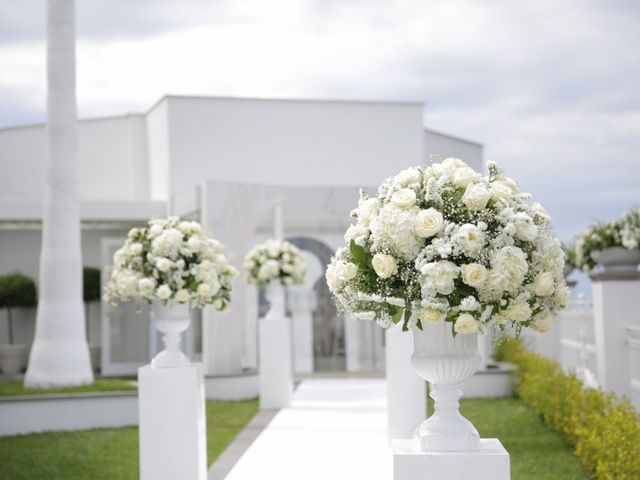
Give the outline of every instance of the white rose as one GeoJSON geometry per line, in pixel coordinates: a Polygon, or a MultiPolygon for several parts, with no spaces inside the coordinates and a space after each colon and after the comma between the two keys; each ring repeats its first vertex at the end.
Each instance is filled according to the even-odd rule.
{"type": "Polygon", "coordinates": [[[490,191],[493,199],[497,201],[498,200],[503,200],[507,201],[511,198],[513,194],[513,190],[506,184],[500,181],[495,181],[490,184],[490,191]]]}
{"type": "Polygon", "coordinates": [[[390,202],[397,207],[403,209],[411,207],[415,204],[417,199],[416,194],[414,190],[409,188],[404,188],[395,192],[392,196],[390,202]]]}
{"type": "Polygon", "coordinates": [[[161,300],[166,300],[170,298],[172,293],[172,292],[171,288],[167,285],[161,285],[156,291],[156,293],[157,297],[161,300]]]}
{"type": "Polygon", "coordinates": [[[200,240],[196,237],[190,237],[187,243],[188,248],[194,252],[198,252],[201,248],[201,244],[200,240]]]}
{"type": "Polygon", "coordinates": [[[513,304],[508,307],[504,314],[504,316],[510,320],[515,323],[520,323],[528,321],[531,317],[532,311],[528,303],[524,302],[513,304]]]}
{"type": "Polygon", "coordinates": [[[470,167],[466,166],[456,169],[453,178],[453,183],[460,187],[465,188],[471,183],[476,182],[480,176],[477,172],[470,167]]]}
{"type": "Polygon", "coordinates": [[[190,296],[189,292],[185,289],[181,289],[176,292],[175,297],[176,300],[181,303],[185,303],[189,301],[190,297],[190,296]]]}
{"type": "Polygon", "coordinates": [[[420,171],[416,168],[409,168],[404,170],[397,174],[394,178],[394,183],[399,186],[404,187],[410,187],[410,188],[419,186],[421,181],[421,176],[420,171]]]}
{"type": "Polygon", "coordinates": [[[480,183],[475,184],[471,183],[467,185],[464,195],[463,194],[462,200],[467,208],[472,211],[480,210],[485,208],[491,196],[491,192],[489,192],[484,184],[480,183]]]}
{"type": "Polygon", "coordinates": [[[356,215],[359,223],[363,226],[367,228],[369,227],[372,218],[377,211],[378,206],[378,202],[377,198],[373,197],[365,200],[360,200],[358,208],[356,210],[356,215]]]}
{"type": "Polygon", "coordinates": [[[463,334],[469,334],[474,333],[478,331],[478,323],[472,315],[467,313],[462,313],[457,319],[454,325],[454,329],[456,333],[463,334]]]}
{"type": "Polygon", "coordinates": [[[455,236],[455,240],[465,254],[474,254],[480,251],[484,244],[485,233],[473,224],[463,224],[458,230],[455,236]]]}
{"type": "Polygon", "coordinates": [[[337,272],[337,267],[335,262],[328,265],[325,272],[325,278],[328,286],[331,291],[334,292],[340,287],[341,283],[338,277],[337,272]]]}
{"type": "Polygon", "coordinates": [[[172,262],[169,260],[165,258],[160,258],[156,260],[156,266],[158,270],[164,273],[165,273],[170,270],[172,266],[172,262]]]}
{"type": "Polygon", "coordinates": [[[280,271],[280,263],[276,260],[270,259],[263,263],[258,272],[258,278],[261,280],[266,280],[270,279],[279,275],[280,271]]]}
{"type": "Polygon", "coordinates": [[[349,245],[352,239],[357,245],[364,246],[366,240],[369,235],[369,229],[362,225],[356,224],[358,225],[351,225],[345,233],[344,238],[345,242],[349,245]]]}
{"type": "Polygon", "coordinates": [[[163,228],[161,225],[155,224],[151,226],[150,225],[148,232],[148,233],[150,237],[154,237],[158,235],[163,232],[163,228]]]}
{"type": "Polygon", "coordinates": [[[142,251],[143,247],[141,243],[135,242],[136,243],[132,243],[129,247],[129,250],[130,254],[135,255],[139,255],[142,251]]]}
{"type": "Polygon", "coordinates": [[[554,292],[555,288],[553,275],[549,272],[540,272],[535,278],[533,284],[533,290],[536,295],[542,297],[552,295],[554,292]]]}
{"type": "Polygon", "coordinates": [[[432,290],[444,295],[447,295],[453,292],[454,288],[454,281],[458,274],[459,268],[451,262],[442,259],[441,261],[428,263],[421,267],[421,273],[425,276],[424,283],[428,290],[432,290]]]}
{"type": "Polygon", "coordinates": [[[341,282],[345,282],[350,280],[354,278],[357,274],[358,268],[354,263],[341,261],[337,262],[336,269],[336,273],[337,277],[341,282]]]}
{"type": "Polygon", "coordinates": [[[372,265],[377,275],[382,279],[386,279],[392,276],[397,273],[397,263],[395,259],[392,255],[378,253],[374,255],[372,261],[372,265]]]}
{"type": "Polygon", "coordinates": [[[482,265],[477,263],[471,263],[462,266],[462,279],[464,283],[475,288],[479,288],[483,285],[486,280],[487,276],[487,272],[486,268],[482,265]]]}
{"type": "Polygon", "coordinates": [[[533,329],[539,332],[545,332],[549,331],[552,327],[552,318],[551,314],[548,310],[544,310],[534,316],[531,324],[530,324],[533,329]]]}
{"type": "Polygon", "coordinates": [[[356,265],[350,262],[345,262],[341,260],[337,260],[327,266],[325,274],[326,282],[332,292],[340,289],[343,283],[352,279],[356,276],[358,270],[356,265]]]}
{"type": "Polygon", "coordinates": [[[419,319],[423,325],[428,324],[434,324],[438,323],[443,319],[444,315],[441,311],[433,309],[428,308],[421,311],[419,315],[419,319]]]}
{"type": "Polygon", "coordinates": [[[202,283],[198,285],[197,290],[197,294],[202,297],[204,298],[208,298],[212,296],[213,295],[211,286],[205,283],[202,283]]]}
{"type": "Polygon", "coordinates": [[[141,294],[144,296],[150,295],[153,291],[155,287],[155,281],[151,278],[143,278],[138,281],[138,288],[141,294]]]}
{"type": "Polygon", "coordinates": [[[416,216],[414,222],[414,231],[419,237],[428,238],[440,232],[443,227],[443,214],[433,208],[428,208],[430,209],[420,211],[416,216]]]}
{"type": "Polygon", "coordinates": [[[551,220],[550,216],[546,210],[541,204],[536,202],[531,207],[532,212],[537,216],[542,219],[545,224],[551,220]]]}
{"type": "Polygon", "coordinates": [[[537,228],[530,216],[523,212],[520,212],[514,215],[514,219],[516,231],[516,235],[520,240],[527,241],[532,241],[536,238],[537,234],[537,228]]]}

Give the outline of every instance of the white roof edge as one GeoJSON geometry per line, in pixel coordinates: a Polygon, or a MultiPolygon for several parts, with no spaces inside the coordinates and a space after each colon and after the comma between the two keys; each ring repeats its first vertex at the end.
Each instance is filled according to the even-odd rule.
{"type": "MultiPolygon", "coordinates": [[[[144,112],[130,112],[125,114],[115,115],[111,115],[100,117],[91,117],[78,119],[78,123],[82,123],[89,122],[109,120],[116,119],[125,119],[131,117],[137,117],[146,115],[144,112]]],[[[21,125],[14,125],[10,126],[0,127],[0,133],[4,131],[11,130],[21,129],[36,128],[40,128],[45,126],[47,122],[40,122],[36,123],[33,123],[21,125]]]]}
{"type": "Polygon", "coordinates": [[[458,136],[445,133],[430,128],[424,127],[424,131],[443,136],[459,141],[467,143],[481,147],[481,148],[484,147],[484,144],[458,136]]]}
{"type": "MultiPolygon", "coordinates": [[[[119,201],[80,201],[80,219],[97,221],[130,220],[146,220],[155,216],[164,216],[167,212],[167,204],[163,201],[139,200],[123,200],[119,201]]],[[[16,200],[0,200],[0,221],[17,221],[42,220],[43,201],[35,200],[16,200]]]]}
{"type": "Polygon", "coordinates": [[[425,101],[405,101],[362,99],[347,99],[325,98],[279,98],[257,97],[242,97],[228,96],[206,95],[193,95],[165,94],[150,107],[147,112],[152,110],[165,100],[174,99],[228,100],[239,101],[289,102],[293,103],[297,102],[304,103],[327,103],[350,104],[394,105],[417,106],[424,107],[425,101]]]}

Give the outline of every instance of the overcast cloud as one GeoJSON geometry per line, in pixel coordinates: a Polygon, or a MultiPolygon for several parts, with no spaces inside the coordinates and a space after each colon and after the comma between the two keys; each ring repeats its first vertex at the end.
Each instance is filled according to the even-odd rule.
{"type": "MultiPolygon", "coordinates": [[[[226,1],[161,1],[94,0],[78,2],[78,101],[81,118],[145,110],[166,93],[265,97],[406,100],[426,102],[425,126],[475,140],[485,144],[485,158],[498,161],[554,215],[558,233],[566,240],[595,219],[610,219],[640,201],[640,1],[540,0],[533,2],[467,0],[413,1],[368,0],[226,1]]],[[[0,127],[44,120],[45,91],[44,0],[0,1],[0,127]]]]}

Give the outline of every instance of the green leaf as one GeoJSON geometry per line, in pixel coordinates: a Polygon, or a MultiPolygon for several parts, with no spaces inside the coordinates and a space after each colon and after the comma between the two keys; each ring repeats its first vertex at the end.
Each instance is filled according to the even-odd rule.
{"type": "Polygon", "coordinates": [[[403,310],[399,307],[395,306],[391,306],[389,310],[390,314],[391,314],[393,323],[396,324],[400,322],[402,318],[403,310]]]}

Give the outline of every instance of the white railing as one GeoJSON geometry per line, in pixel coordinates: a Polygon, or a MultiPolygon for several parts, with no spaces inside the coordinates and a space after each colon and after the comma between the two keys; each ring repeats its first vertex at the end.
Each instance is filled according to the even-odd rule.
{"type": "Polygon", "coordinates": [[[559,361],[566,371],[574,372],[587,388],[597,388],[599,383],[595,374],[597,367],[597,353],[595,342],[593,307],[590,301],[586,300],[582,294],[576,296],[572,296],[566,309],[557,315],[556,319],[559,335],[559,361]]]}
{"type": "Polygon", "coordinates": [[[627,335],[627,343],[629,355],[630,369],[630,381],[631,393],[630,400],[639,411],[640,409],[640,326],[633,326],[629,325],[626,327],[627,335]]]}

